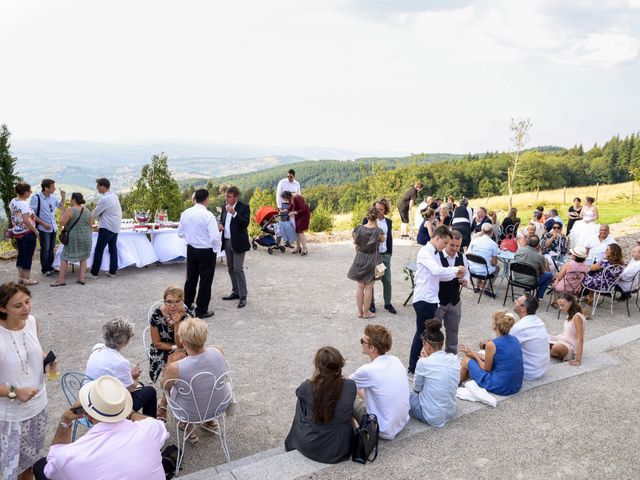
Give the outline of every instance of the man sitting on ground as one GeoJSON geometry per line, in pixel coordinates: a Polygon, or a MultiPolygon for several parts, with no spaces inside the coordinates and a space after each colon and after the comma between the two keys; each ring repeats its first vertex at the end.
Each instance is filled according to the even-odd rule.
{"type": "Polygon", "coordinates": [[[381,439],[392,440],[403,429],[409,420],[409,389],[405,369],[401,362],[397,357],[387,354],[392,345],[392,337],[385,327],[380,325],[366,325],[363,336],[360,340],[363,354],[368,355],[371,362],[361,366],[349,377],[356,382],[358,390],[353,412],[354,419],[359,422],[364,414],[375,414],[378,420],[381,439]]]}
{"type": "Polygon", "coordinates": [[[105,375],[84,385],[79,392],[79,401],[63,413],[59,423],[47,457],[40,460],[34,465],[34,473],[36,480],[81,480],[92,478],[108,480],[125,479],[139,479],[162,480],[166,477],[162,465],[161,448],[170,435],[161,421],[132,412],[132,399],[129,393],[117,378],[105,375]],[[75,442],[71,442],[72,422],[83,417],[87,418],[92,428],[75,442]],[[76,408],[81,406],[83,410],[75,414],[76,408]]]}
{"type": "Polygon", "coordinates": [[[549,337],[543,322],[536,314],[538,306],[538,300],[529,294],[525,294],[517,299],[514,305],[514,311],[520,318],[511,329],[510,334],[514,336],[519,340],[522,352],[524,368],[524,380],[534,380],[543,376],[546,372],[549,366],[549,337]]]}
{"type": "MultiPolygon", "coordinates": [[[[549,284],[553,278],[553,274],[549,271],[549,267],[545,258],[540,252],[540,238],[536,235],[532,235],[528,238],[527,245],[523,248],[519,248],[514,257],[513,263],[520,263],[528,265],[534,268],[537,274],[537,298],[542,299],[549,284]]],[[[514,279],[519,282],[526,283],[530,282],[530,277],[514,272],[514,279]]]]}

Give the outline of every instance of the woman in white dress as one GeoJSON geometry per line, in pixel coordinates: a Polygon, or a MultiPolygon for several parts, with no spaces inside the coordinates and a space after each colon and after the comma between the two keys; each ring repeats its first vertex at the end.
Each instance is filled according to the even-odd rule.
{"type": "Polygon", "coordinates": [[[599,217],[599,214],[597,208],[594,204],[596,200],[592,197],[585,197],[585,204],[581,209],[582,220],[576,221],[571,230],[570,236],[571,246],[573,247],[586,245],[593,239],[598,237],[599,230],[599,226],[596,222],[599,217]]]}

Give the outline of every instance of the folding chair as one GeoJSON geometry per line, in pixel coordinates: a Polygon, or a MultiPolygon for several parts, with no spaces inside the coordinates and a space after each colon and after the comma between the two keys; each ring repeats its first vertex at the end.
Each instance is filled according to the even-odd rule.
{"type": "MultiPolygon", "coordinates": [[[[615,289],[616,291],[626,295],[626,307],[629,318],[630,316],[629,303],[629,299],[633,296],[634,292],[636,295],[636,299],[635,303],[640,311],[640,305],[638,304],[638,300],[640,289],[640,270],[633,276],[631,281],[630,288],[628,291],[623,290],[618,284],[615,289]]],[[[615,292],[614,295],[615,298],[615,292]]]]}
{"type": "MultiPolygon", "coordinates": [[[[84,384],[94,380],[80,372],[68,372],[63,374],[60,381],[63,393],[70,406],[77,402],[79,397],[79,391],[84,384]]],[[[85,418],[74,420],[72,430],[72,442],[75,441],[77,434],[77,430],[78,424],[81,424],[88,428],[91,428],[91,424],[85,418]]]]}
{"type": "Polygon", "coordinates": [[[608,265],[597,273],[602,274],[602,287],[599,289],[595,289],[584,286],[580,299],[581,301],[585,293],[584,292],[588,290],[594,292],[594,299],[592,305],[592,317],[595,316],[596,309],[600,302],[601,298],[604,303],[604,296],[611,296],[611,304],[610,311],[613,315],[613,305],[615,293],[615,288],[618,282],[624,267],[621,265],[608,265]]]}
{"type": "Polygon", "coordinates": [[[405,274],[405,280],[410,280],[411,286],[411,290],[407,298],[403,304],[405,307],[413,295],[415,286],[415,273],[417,269],[417,265],[416,262],[411,262],[406,264],[403,270],[405,274]]]}
{"type": "MultiPolygon", "coordinates": [[[[477,264],[484,266],[485,271],[486,272],[482,274],[474,273],[471,270],[469,271],[471,280],[471,284],[475,292],[475,288],[474,278],[484,282],[488,281],[491,294],[494,298],[496,297],[495,292],[493,286],[493,280],[495,277],[495,273],[490,273],[488,268],[488,264],[486,260],[482,257],[471,253],[467,253],[466,257],[469,262],[477,264]]],[[[477,302],[478,304],[485,290],[486,282],[484,287],[478,289],[480,290],[477,302]]]]}
{"type": "Polygon", "coordinates": [[[233,391],[230,371],[225,372],[216,378],[215,373],[204,371],[196,374],[189,383],[181,379],[167,380],[172,383],[171,388],[171,394],[167,394],[168,405],[175,420],[183,424],[184,430],[176,426],[176,432],[178,447],[178,460],[176,464],[176,474],[178,474],[185,452],[186,441],[190,434],[200,427],[218,436],[227,462],[230,462],[230,455],[227,443],[225,419],[225,412],[233,400],[233,391]],[[210,382],[212,386],[210,393],[206,396],[197,396],[195,387],[201,382],[210,382]],[[195,408],[196,412],[189,412],[182,406],[181,397],[187,397],[185,403],[195,408]],[[218,430],[208,429],[204,424],[214,420],[218,422],[218,430]],[[213,405],[214,397],[219,405],[213,405]]]}
{"type": "Polygon", "coordinates": [[[512,301],[515,301],[514,287],[522,288],[524,293],[535,291],[537,290],[537,272],[535,268],[529,265],[517,262],[511,262],[509,272],[508,284],[505,291],[505,295],[503,303],[503,307],[506,303],[506,300],[509,292],[509,288],[511,288],[511,293],[512,301]],[[515,280],[514,273],[516,273],[529,278],[519,280],[515,280]]]}

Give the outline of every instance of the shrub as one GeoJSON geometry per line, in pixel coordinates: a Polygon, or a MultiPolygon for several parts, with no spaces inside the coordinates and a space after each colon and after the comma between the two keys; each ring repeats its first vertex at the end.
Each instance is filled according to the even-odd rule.
{"type": "Polygon", "coordinates": [[[362,220],[367,216],[367,212],[370,206],[371,206],[371,202],[362,200],[357,202],[354,206],[353,210],[353,214],[351,224],[352,228],[356,228],[357,226],[362,224],[362,220]]]}
{"type": "Polygon", "coordinates": [[[276,207],[275,198],[271,190],[261,190],[260,188],[256,188],[249,202],[251,214],[251,219],[248,231],[249,235],[254,236],[258,235],[260,232],[260,226],[255,222],[254,217],[259,208],[266,206],[271,206],[276,207]]]}
{"type": "Polygon", "coordinates": [[[330,207],[326,201],[322,201],[318,206],[312,213],[310,223],[310,230],[314,232],[319,232],[332,231],[334,223],[334,218],[333,213],[330,207]]]}

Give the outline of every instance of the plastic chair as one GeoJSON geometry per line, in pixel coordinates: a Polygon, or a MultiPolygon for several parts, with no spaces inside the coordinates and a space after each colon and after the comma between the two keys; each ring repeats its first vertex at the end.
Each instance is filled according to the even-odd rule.
{"type": "Polygon", "coordinates": [[[226,435],[225,412],[233,400],[233,391],[230,371],[225,372],[218,377],[212,372],[204,371],[195,375],[190,382],[180,379],[168,380],[165,384],[172,382],[170,389],[172,393],[177,391],[177,398],[167,393],[167,402],[173,416],[176,420],[184,425],[184,430],[176,427],[176,432],[178,447],[178,460],[176,466],[176,474],[178,474],[185,452],[186,440],[193,431],[200,427],[218,436],[227,462],[231,462],[226,435]],[[197,397],[194,390],[194,385],[206,379],[213,379],[213,386],[208,397],[197,397]],[[186,411],[180,404],[179,397],[191,397],[190,402],[196,407],[196,413],[186,411]],[[211,409],[213,399],[216,392],[224,389],[228,386],[230,387],[220,403],[213,409],[211,409]],[[203,424],[214,420],[218,422],[218,429],[213,431],[203,424]]]}
{"type": "Polygon", "coordinates": [[[505,291],[505,295],[503,303],[503,307],[506,304],[506,300],[509,292],[509,288],[511,288],[511,293],[512,301],[515,301],[514,287],[521,288],[523,289],[523,293],[531,292],[537,290],[537,272],[535,268],[529,265],[517,262],[511,262],[509,270],[509,275],[508,284],[505,291]],[[531,277],[528,279],[519,281],[514,278],[514,272],[524,276],[531,277]]]}
{"type": "MultiPolygon", "coordinates": [[[[466,255],[468,262],[479,264],[485,266],[485,273],[483,274],[473,273],[470,269],[469,271],[471,280],[471,284],[475,292],[475,288],[474,278],[483,281],[487,281],[488,279],[491,294],[495,299],[495,292],[493,286],[493,280],[495,277],[495,272],[490,274],[488,267],[488,263],[483,257],[470,253],[466,255]]],[[[479,303],[482,296],[485,291],[484,287],[479,289],[480,290],[478,299],[476,303],[479,303]]]]}
{"type": "MultiPolygon", "coordinates": [[[[63,374],[60,381],[63,393],[70,406],[77,402],[79,397],[79,391],[83,385],[93,380],[86,375],[80,372],[68,372],[63,374]]],[[[72,441],[75,441],[77,434],[77,429],[79,423],[90,429],[91,425],[86,418],[82,418],[73,422],[72,433],[72,441]]]]}
{"type": "MultiPolygon", "coordinates": [[[[583,272],[569,272],[563,276],[563,277],[560,281],[563,283],[564,287],[563,291],[578,296],[581,292],[583,279],[584,281],[585,273],[583,272]]],[[[549,302],[547,306],[546,311],[548,311],[551,304],[556,293],[553,284],[550,283],[548,293],[550,293],[549,298],[549,302]]],[[[561,317],[559,308],[557,318],[561,317]]]]}
{"type": "MultiPolygon", "coordinates": [[[[640,270],[632,278],[629,290],[624,290],[617,284],[615,290],[622,294],[626,294],[626,307],[629,318],[630,316],[629,303],[629,299],[633,296],[634,292],[636,295],[636,299],[635,303],[640,311],[640,305],[638,304],[638,300],[640,289],[640,270]]],[[[614,295],[615,298],[615,292],[614,295]]]]}
{"type": "Polygon", "coordinates": [[[615,288],[618,282],[624,268],[622,265],[609,265],[598,272],[602,277],[602,285],[600,289],[595,289],[584,286],[580,299],[582,300],[585,291],[591,291],[595,293],[592,305],[592,316],[595,316],[596,309],[599,304],[602,297],[605,296],[611,296],[611,302],[610,311],[613,315],[613,305],[615,293],[615,288]]]}

